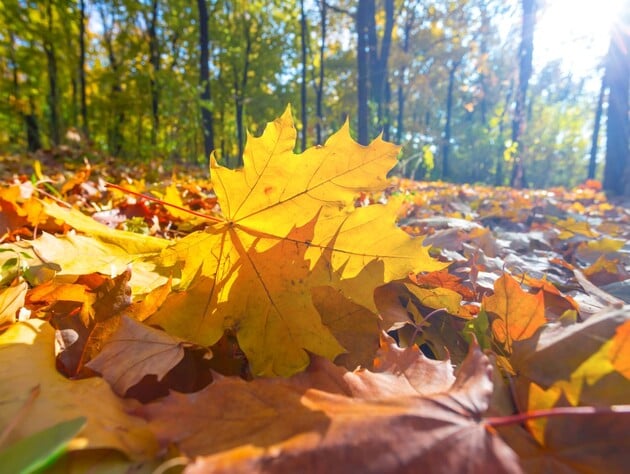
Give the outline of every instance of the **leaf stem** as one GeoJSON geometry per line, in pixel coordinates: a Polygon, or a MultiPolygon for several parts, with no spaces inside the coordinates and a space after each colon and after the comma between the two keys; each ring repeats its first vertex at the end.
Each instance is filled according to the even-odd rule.
{"type": "Polygon", "coordinates": [[[219,223],[224,222],[224,220],[216,217],[194,211],[159,199],[151,196],[136,192],[114,184],[110,183],[106,183],[105,186],[116,189],[124,193],[132,195],[149,200],[150,201],[174,208],[176,209],[204,219],[219,223]]]}
{"type": "Polygon", "coordinates": [[[557,407],[548,409],[534,410],[507,416],[492,417],[484,419],[484,423],[493,427],[503,426],[521,423],[528,420],[546,417],[578,415],[619,414],[630,414],[630,405],[615,405],[607,407],[592,407],[588,406],[572,407],[557,407]]]}

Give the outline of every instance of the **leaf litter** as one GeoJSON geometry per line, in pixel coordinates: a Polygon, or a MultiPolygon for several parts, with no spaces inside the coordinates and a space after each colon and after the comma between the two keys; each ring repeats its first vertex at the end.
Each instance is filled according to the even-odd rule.
{"type": "MultiPolygon", "coordinates": [[[[349,472],[409,472],[421,465],[433,472],[621,472],[630,462],[630,396],[628,320],[630,316],[630,210],[610,204],[594,181],[573,190],[555,189],[541,191],[418,182],[386,176],[396,162],[397,148],[379,138],[364,148],[351,139],[347,124],[323,145],[295,155],[296,132],[288,110],[258,137],[249,137],[242,170],[228,170],[212,159],[211,178],[170,175],[153,184],[88,164],[61,179],[63,171],[53,171],[46,188],[18,173],[0,189],[0,221],[4,229],[0,247],[0,360],[2,383],[0,419],[9,432],[0,449],[79,416],[88,420],[57,465],[79,473],[79,466],[104,463],[103,449],[119,453],[112,463],[149,471],[161,463],[183,462],[187,472],[349,472]],[[39,395],[19,409],[39,384],[39,395]],[[55,185],[58,197],[46,197],[55,185]]],[[[47,172],[35,162],[37,175],[47,172]]]]}

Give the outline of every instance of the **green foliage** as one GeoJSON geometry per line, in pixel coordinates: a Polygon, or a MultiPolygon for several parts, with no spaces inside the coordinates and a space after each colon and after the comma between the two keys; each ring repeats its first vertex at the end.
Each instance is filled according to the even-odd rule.
{"type": "MultiPolygon", "coordinates": [[[[228,166],[237,166],[246,129],[259,134],[267,117],[277,115],[290,102],[300,117],[301,64],[299,8],[279,0],[209,2],[210,83],[213,100],[202,104],[199,97],[199,22],[196,4],[179,0],[158,3],[154,22],[160,68],[153,67],[149,38],[153,1],[86,0],[86,71],[87,127],[81,121],[79,2],[63,0],[28,1],[6,0],[0,7],[0,94],[9,99],[0,101],[0,151],[22,151],[30,144],[26,125],[30,122],[43,147],[53,146],[55,117],[64,143],[75,143],[64,135],[69,130],[81,130],[89,136],[91,146],[117,156],[148,160],[158,157],[184,163],[205,163],[200,106],[212,110],[217,158],[228,166]],[[154,124],[152,90],[156,96],[158,124],[154,124]],[[53,98],[51,76],[58,94],[53,98]]],[[[504,184],[513,163],[503,161],[508,154],[517,62],[518,34],[498,33],[508,11],[503,1],[462,0],[432,3],[396,1],[391,50],[385,70],[388,82],[383,115],[377,120],[377,103],[369,104],[371,135],[385,132],[385,137],[404,145],[397,172],[420,179],[441,178],[449,76],[453,69],[453,101],[451,109],[450,165],[446,180],[504,184]]],[[[523,148],[529,181],[535,186],[572,185],[583,178],[591,121],[592,98],[576,83],[563,78],[558,64],[552,64],[536,76],[531,88],[530,123],[523,148]]],[[[324,67],[322,121],[324,136],[342,125],[347,116],[356,124],[357,68],[354,2],[338,1],[327,9],[323,64],[319,57],[322,27],[319,2],[306,2],[307,28],[307,113],[308,117],[307,146],[316,143],[317,108],[315,91],[320,71],[324,67]]],[[[383,33],[385,17],[382,2],[374,2],[377,41],[383,33]]]]}

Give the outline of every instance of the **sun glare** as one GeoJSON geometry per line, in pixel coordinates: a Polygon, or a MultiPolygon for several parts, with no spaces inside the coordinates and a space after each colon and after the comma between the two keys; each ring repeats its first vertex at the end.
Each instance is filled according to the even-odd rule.
{"type": "Polygon", "coordinates": [[[566,72],[578,77],[585,77],[597,75],[597,69],[606,53],[609,44],[611,27],[618,18],[623,0],[547,0],[540,10],[535,35],[535,43],[534,60],[538,70],[551,60],[562,59],[563,68],[566,72]]]}

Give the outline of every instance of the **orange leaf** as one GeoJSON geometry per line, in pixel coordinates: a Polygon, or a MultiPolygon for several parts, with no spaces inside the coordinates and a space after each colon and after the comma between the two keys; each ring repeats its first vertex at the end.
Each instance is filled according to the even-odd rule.
{"type": "Polygon", "coordinates": [[[616,370],[630,380],[630,319],[617,328],[609,354],[613,365],[616,370]]]}
{"type": "Polygon", "coordinates": [[[511,352],[512,342],[518,340],[526,339],[532,336],[540,326],[546,323],[543,292],[539,292],[533,295],[523,291],[518,283],[509,274],[504,274],[494,283],[494,295],[484,297],[482,305],[486,312],[491,313],[495,318],[491,325],[495,339],[502,344],[511,352]]]}

